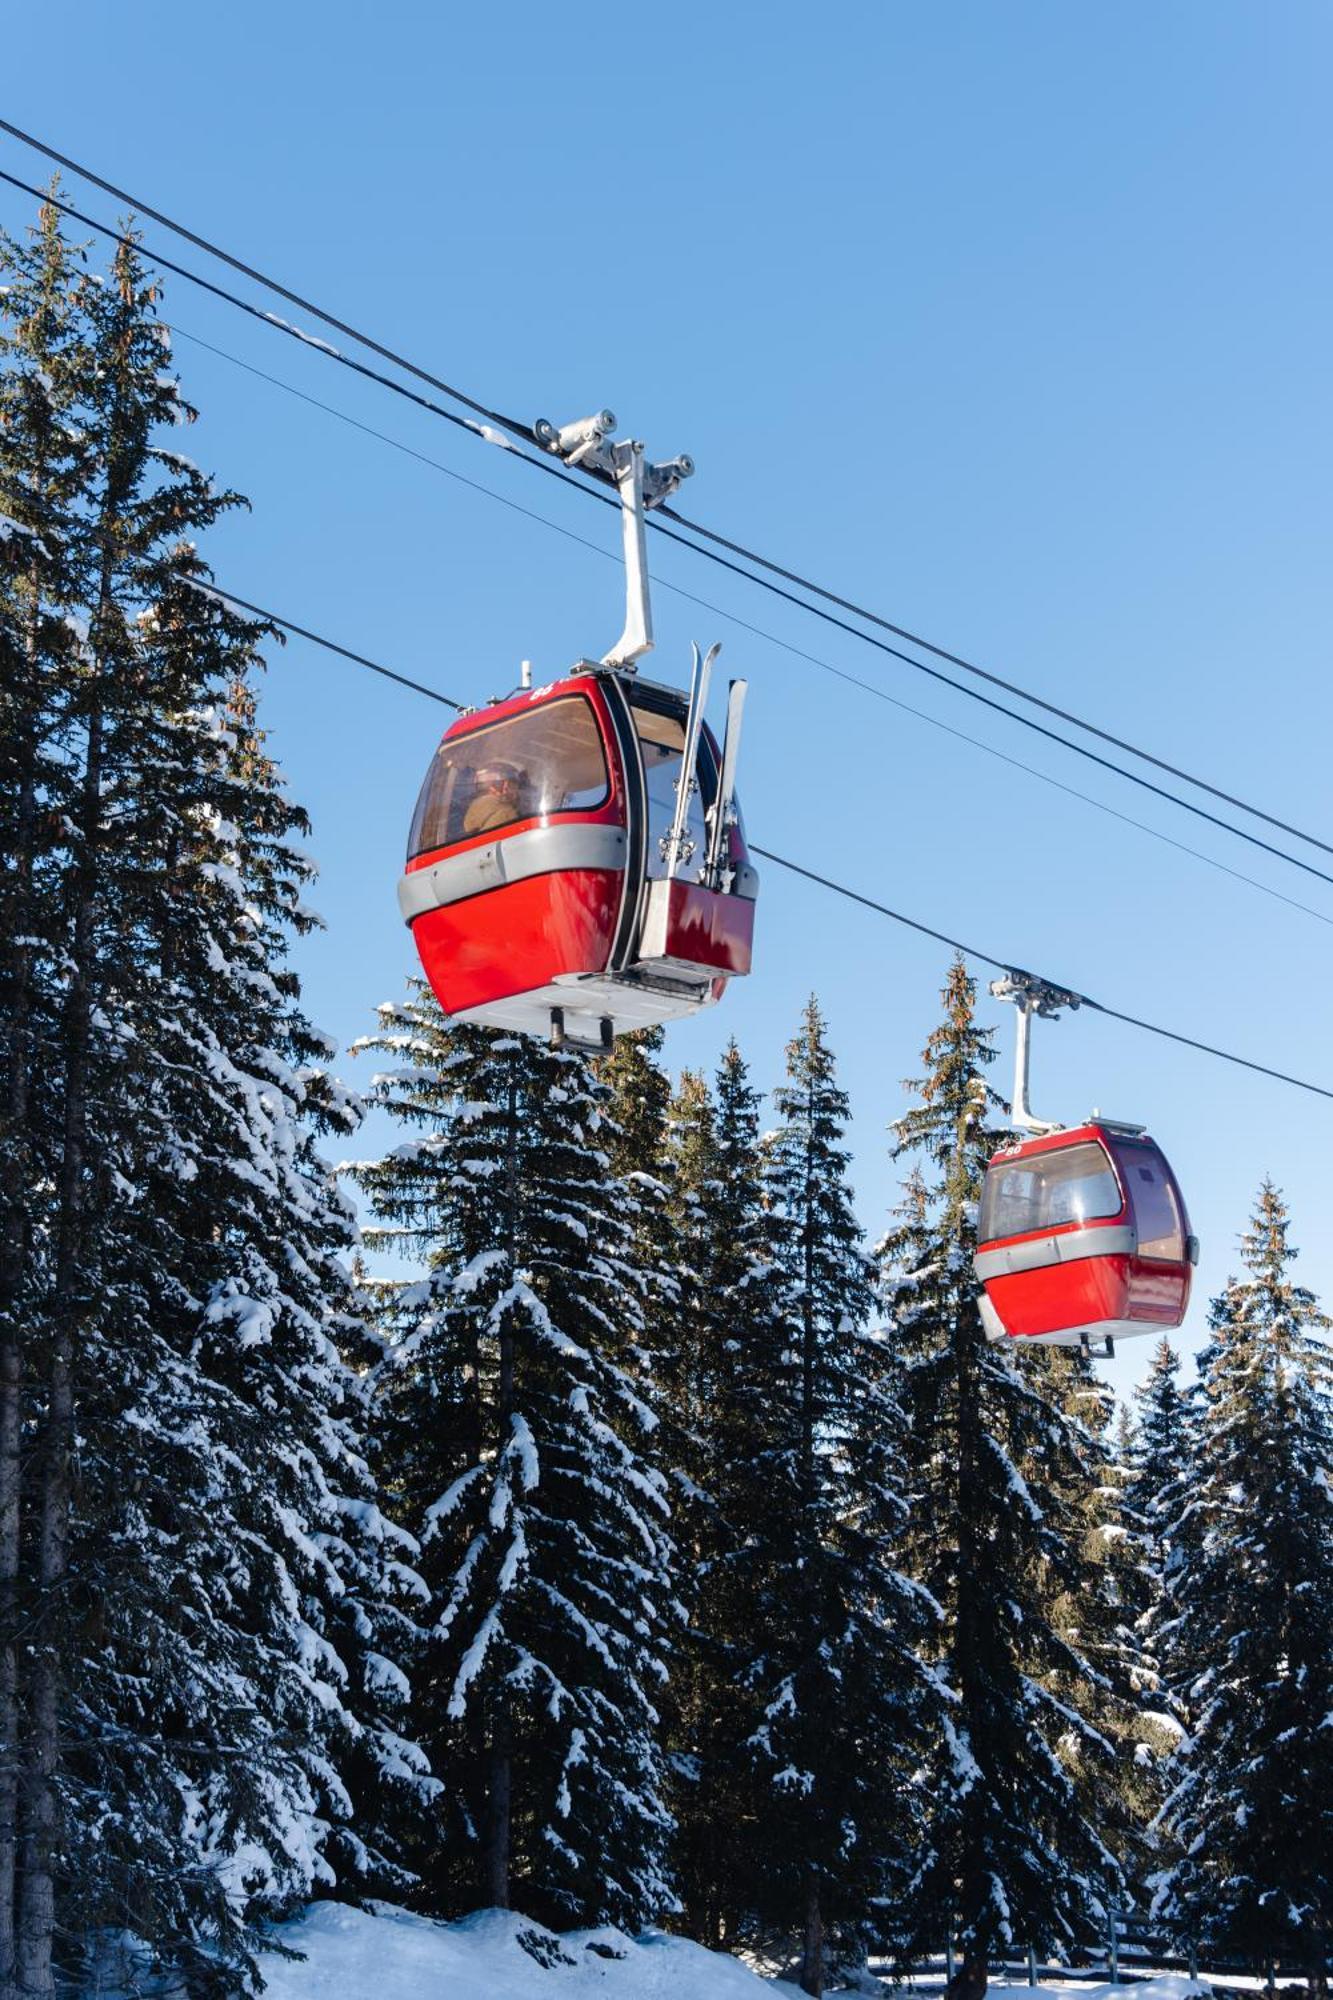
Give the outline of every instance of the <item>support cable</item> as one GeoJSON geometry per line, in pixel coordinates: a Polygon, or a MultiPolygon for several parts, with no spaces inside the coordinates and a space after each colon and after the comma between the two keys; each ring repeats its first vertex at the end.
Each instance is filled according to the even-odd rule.
{"type": "MultiPolygon", "coordinates": [[[[648,525],[679,545],[972,700],[1264,852],[1333,886],[1333,876],[1080,744],[939,671],[907,653],[747,569],[739,563],[697,543],[661,523],[662,507],[648,517],[648,525]]],[[[618,511],[618,501],[609,493],[584,484],[548,455],[533,456],[514,447],[487,426],[461,416],[361,362],[343,354],[158,253],[146,252],[153,262],[281,332],[466,431],[502,445],[515,459],[618,511]]],[[[127,238],[59,199],[0,169],[1,179],[117,242],[127,238]]],[[[1299,835],[1316,846],[1324,846],[1311,836],[1299,835]]]]}
{"type": "MultiPolygon", "coordinates": [[[[748,842],[750,851],[793,874],[891,920],[950,947],[966,957],[1010,974],[1020,970],[988,953],[907,916],[801,864],[748,842]]],[[[1116,1009],[1069,988],[1064,988],[1073,1002],[1113,1020],[1313,1094],[1333,1100],[1333,1089],[1320,1086],[1116,1009]]]]}
{"type": "MultiPolygon", "coordinates": [[[[898,911],[793,860],[751,843],[749,851],[794,875],[990,967],[1009,973],[1020,971],[1005,960],[898,911]]],[[[457,712],[466,706],[435,689],[401,675],[270,610],[262,609],[220,586],[173,572],[174,580],[209,597],[229,603],[277,627],[304,638],[457,712]]],[[[1314,1095],[1333,1100],[1333,1089],[1315,1084],[1111,1007],[1059,982],[1049,982],[1061,985],[1077,1003],[1113,1020],[1314,1095]]]]}
{"type": "MultiPolygon", "coordinates": [[[[657,586],[858,690],[1101,812],[1333,929],[1333,917],[1102,801],[890,693],[885,689],[664,578],[657,578],[657,586]]],[[[624,563],[621,556],[560,523],[307,392],[173,322],[164,322],[181,338],[342,423],[614,564],[624,563]]]]}
{"type": "MultiPolygon", "coordinates": [[[[1108,732],[786,568],[670,508],[662,509],[677,525],[744,560],[999,687],[1296,838],[1333,855],[1333,846],[1108,732]]],[[[69,158],[0,117],[0,128],[295,305],[524,442],[537,442],[533,429],[483,404],[69,158]]],[[[659,519],[650,523],[664,534],[790,602],[1055,741],[1268,852],[1333,884],[1333,878],[1026,718],[826,613],[665,527],[659,519]]],[[[166,258],[154,255],[152,260],[265,323],[274,326],[456,424],[486,436],[485,429],[384,377],[166,258]]],[[[316,633],[219,588],[178,574],[179,583],[227,602],[456,711],[465,705],[316,633]]],[[[993,967],[1011,972],[1004,962],[758,845],[752,851],[785,870],[993,967]]],[[[1077,995],[1081,1004],[1122,1023],[1319,1096],[1333,1099],[1333,1091],[1077,995]]],[[[126,238],[39,189],[0,170],[1,179],[117,241],[126,238]]],[[[517,455],[586,492],[593,492],[552,464],[517,455]]],[[[592,495],[614,505],[609,495],[592,495]]]]}
{"type": "MultiPolygon", "coordinates": [[[[914,645],[1259,820],[1333,856],[1333,845],[1051,702],[774,561],[667,505],[648,520],[654,529],[711,560],[722,561],[715,551],[724,548],[767,574],[761,576],[726,562],[739,575],[923,672],[933,673],[925,664],[772,585],[767,578],[780,577],[800,589],[914,645]],[[666,528],[662,515],[712,546],[708,548],[666,528]]],[[[486,405],[180,223],[1,117],[0,130],[156,221],[225,264],[526,443],[538,444],[534,428],[486,405]]],[[[487,428],[463,419],[231,294],[163,256],[153,260],[207,290],[450,421],[486,436],[487,428]]],[[[1307,865],[1110,762],[992,701],[992,707],[1053,740],[1300,868],[1307,865]]],[[[0,178],[108,236],[118,233],[11,175],[0,172],[0,178]]],[[[521,452],[515,455],[612,506],[612,496],[571,477],[544,457],[532,458],[521,452]]],[[[959,692],[975,694],[943,674],[932,675],[959,692]]]]}

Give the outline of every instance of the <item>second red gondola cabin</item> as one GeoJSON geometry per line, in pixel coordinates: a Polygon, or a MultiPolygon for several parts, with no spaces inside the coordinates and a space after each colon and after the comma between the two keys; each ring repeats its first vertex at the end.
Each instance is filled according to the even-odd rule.
{"type": "Polygon", "coordinates": [[[1197,1249],[1177,1183],[1162,1152],[1142,1127],[1097,1119],[1077,1128],[1042,1134],[998,1153],[990,1162],[983,1187],[975,1268],[984,1288],[981,1311],[989,1334],[1046,1344],[1081,1344],[1173,1329],[1184,1321],[1197,1249]]]}

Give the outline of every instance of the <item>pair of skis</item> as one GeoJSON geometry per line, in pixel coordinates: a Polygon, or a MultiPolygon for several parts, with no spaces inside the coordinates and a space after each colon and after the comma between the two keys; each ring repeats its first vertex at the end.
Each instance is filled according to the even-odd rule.
{"type": "MultiPolygon", "coordinates": [[[[722,647],[716,641],[702,657],[697,643],[692,647],[693,661],[680,774],[676,782],[676,807],[673,822],[663,846],[668,876],[673,878],[693,855],[694,845],[687,832],[690,797],[698,787],[697,756],[713,666],[722,647]]],[[[722,878],[728,873],[724,849],[728,830],[735,821],[734,797],[744,706],[749,683],[735,679],[730,685],[717,797],[708,811],[708,845],[701,880],[710,890],[727,889],[731,885],[722,878]]]]}

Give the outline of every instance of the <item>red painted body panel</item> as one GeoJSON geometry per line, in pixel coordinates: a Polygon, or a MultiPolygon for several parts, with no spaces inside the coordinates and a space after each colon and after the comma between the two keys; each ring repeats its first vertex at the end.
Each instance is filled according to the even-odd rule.
{"type": "Polygon", "coordinates": [[[718,892],[679,879],[670,884],[665,953],[668,957],[733,975],[744,975],[750,972],[755,904],[751,900],[718,892]]]}
{"type": "Polygon", "coordinates": [[[1047,1335],[1071,1327],[1095,1329],[1103,1322],[1142,1322],[1145,1330],[1177,1327],[1183,1320],[1190,1290],[1189,1264],[1162,1263],[1119,1254],[1087,1258],[988,1280],[985,1289],[1007,1332],[1015,1337],[1047,1335]]]}
{"type": "Polygon", "coordinates": [[[560,974],[602,972],[609,959],[620,905],[623,879],[619,871],[570,870],[521,880],[421,915],[411,926],[426,977],[447,1013],[457,1013],[547,985],[560,974]]]}

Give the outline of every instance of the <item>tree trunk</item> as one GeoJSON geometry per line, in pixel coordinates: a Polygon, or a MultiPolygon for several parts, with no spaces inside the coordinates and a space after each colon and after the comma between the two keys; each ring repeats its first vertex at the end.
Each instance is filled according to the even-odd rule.
{"type": "Polygon", "coordinates": [[[986,1957],[969,1950],[965,1950],[952,1978],[946,1987],[945,2000],[984,2000],[988,1984],[988,1966],[986,1957]]]}
{"type": "MultiPolygon", "coordinates": [[[[39,1601],[32,1657],[27,1760],[22,1781],[21,1886],[18,1949],[19,1987],[26,1997],[54,1994],[52,1958],[55,1900],[52,1860],[58,1833],[58,1804],[55,1781],[58,1766],[61,1663],[57,1606],[67,1567],[72,1476],[74,1327],[77,1314],[84,1241],[84,1189],[90,1013],[88,954],[92,928],[93,883],[86,869],[76,914],[74,964],[66,1027],[64,1148],[46,1414],[40,1454],[40,1509],[38,1539],[39,1601]]],[[[95,720],[90,732],[89,771],[100,773],[100,731],[95,720]]],[[[100,775],[90,782],[91,812],[99,811],[100,775]]]]}
{"type": "MultiPolygon", "coordinates": [[[[81,843],[76,876],[70,983],[63,1030],[64,1121],[46,1411],[39,1455],[38,1604],[31,1657],[27,1752],[20,1788],[21,1819],[18,1960],[19,1987],[26,1997],[54,1994],[53,1946],[55,1910],[53,1859],[60,1825],[57,1789],[61,1675],[59,1603],[67,1567],[72,1483],[74,1334],[85,1283],[85,1183],[93,978],[103,778],[103,719],[99,686],[105,664],[100,643],[94,665],[80,816],[81,843]]],[[[112,615],[110,535],[105,536],[98,623],[112,615]]]]}
{"type": "Polygon", "coordinates": [[[512,1786],[512,1746],[509,1733],[507,1701],[502,1695],[492,1722],[488,1769],[488,1811],[485,1870],[485,1899],[488,1906],[503,1909],[510,1908],[510,1873],[512,1786]]]}
{"type": "MultiPolygon", "coordinates": [[[[74,1295],[81,1202],[77,1196],[62,1222],[55,1319],[49,1366],[47,1410],[42,1444],[38,1557],[39,1598],[35,1638],[31,1651],[27,1754],[21,1783],[20,1890],[17,1950],[19,1990],[26,1996],[46,1996],[55,1992],[52,1959],[56,1891],[51,1867],[58,1836],[58,1803],[55,1780],[59,1760],[60,1650],[56,1605],[67,1566],[73,1418],[72,1372],[74,1295]]],[[[72,1089],[67,1108],[66,1192],[82,1176],[83,1062],[71,1064],[72,1089]]]]}
{"type": "Polygon", "coordinates": [[[26,1061],[21,1027],[16,1023],[6,1134],[3,1241],[0,1251],[0,2000],[15,2000],[18,1783],[20,1745],[19,1662],[15,1633],[21,1554],[21,1429],[22,1351],[18,1304],[26,1258],[27,1231],[22,1178],[26,1153],[26,1061]]]}
{"type": "Polygon", "coordinates": [[[0,1306],[0,2000],[15,2000],[18,1777],[20,1751],[18,1654],[14,1639],[17,1582],[20,1556],[20,1424],[21,1356],[17,1326],[0,1306]]]}
{"type": "MultiPolygon", "coordinates": [[[[512,1740],[508,1689],[501,1683],[495,1689],[492,1708],[490,1750],[488,1760],[488,1815],[485,1869],[485,1901],[493,1907],[509,1909],[512,1814],[512,1740]]],[[[507,1183],[506,1246],[511,1283],[516,1269],[518,1206],[518,1085],[516,1068],[512,1065],[507,1097],[506,1157],[507,1183]]],[[[514,1347],[510,1315],[505,1313],[500,1325],[496,1420],[497,1448],[502,1454],[510,1442],[514,1401],[514,1347]]]]}
{"type": "Polygon", "coordinates": [[[21,698],[26,723],[16,755],[18,787],[9,946],[11,975],[6,992],[10,1053],[5,1099],[3,1166],[0,1170],[0,2000],[15,2000],[18,1950],[17,1872],[21,1730],[19,1653],[14,1639],[21,1557],[23,1339],[21,1304],[31,1231],[30,1214],[31,1155],[29,1125],[30,1063],[29,1026],[32,1008],[31,945],[35,854],[41,580],[35,563],[30,579],[24,653],[28,679],[21,698]]]}
{"type": "MultiPolygon", "coordinates": [[[[980,1477],[977,1465],[977,1443],[982,1426],[981,1389],[977,1355],[964,1318],[956,1319],[952,1336],[957,1369],[957,1454],[958,1476],[956,1528],[958,1550],[957,1593],[953,1633],[953,1668],[964,1726],[971,1738],[985,1722],[978,1708],[980,1670],[975,1649],[981,1636],[980,1578],[985,1546],[977,1520],[980,1477]]],[[[984,2000],[988,1981],[988,1961],[985,1945],[974,1929],[977,1913],[988,1905],[993,1861],[988,1849],[979,1785],[973,1785],[964,1801],[959,1906],[964,1945],[946,1988],[945,2000],[984,2000]]]]}
{"type": "Polygon", "coordinates": [[[800,1982],[801,1992],[818,1998],[824,1992],[824,1932],[819,1878],[815,1869],[807,1865],[804,1871],[805,1898],[802,1963],[800,1982]]]}

